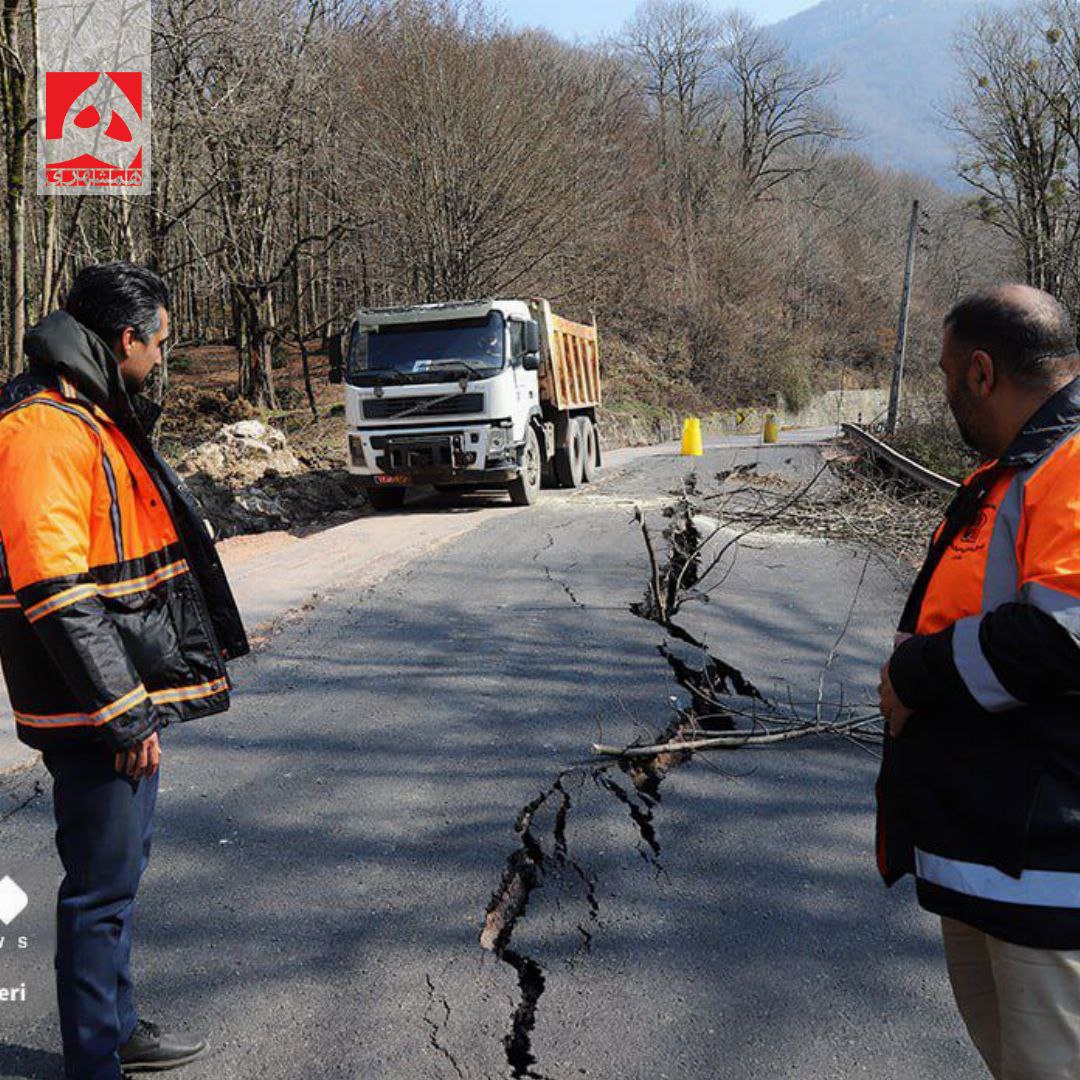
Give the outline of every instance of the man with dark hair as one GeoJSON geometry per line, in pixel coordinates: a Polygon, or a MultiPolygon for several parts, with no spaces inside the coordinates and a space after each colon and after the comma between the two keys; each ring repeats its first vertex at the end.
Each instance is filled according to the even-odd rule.
{"type": "Polygon", "coordinates": [[[881,671],[881,703],[888,727],[878,790],[878,864],[888,885],[913,872],[921,905],[941,918],[949,976],[960,1011],[978,1051],[998,1080],[1062,1080],[1080,1076],[1080,653],[1080,360],[1070,317],[1052,296],[1027,286],[1005,285],[960,301],[946,317],[941,359],[947,400],[964,438],[984,460],[961,488],[937,531],[900,622],[895,651],[881,671]]]}
{"type": "MultiPolygon", "coordinates": [[[[85,267],[75,280],[65,303],[67,313],[106,342],[113,342],[120,338],[128,326],[132,328],[138,341],[146,343],[161,330],[163,318],[167,319],[171,303],[166,283],[152,270],[121,262],[110,262],[85,267]]],[[[135,384],[130,387],[136,394],[142,385],[137,372],[128,371],[135,384]]]]}
{"type": "Polygon", "coordinates": [[[0,658],[21,741],[39,749],[53,778],[57,847],[66,873],[58,897],[56,979],[66,1076],[71,1080],[119,1080],[124,1072],[159,1071],[190,1062],[205,1052],[206,1042],[166,1035],[134,1010],[130,964],[131,922],[137,887],[149,857],[161,751],[158,734],[167,724],[227,710],[230,686],[224,663],[249,650],[239,615],[197,505],[150,444],[145,419],[152,406],[137,409],[135,396],[158,363],[169,328],[170,295],[160,276],[125,262],[111,262],[85,268],[75,279],[64,311],[54,312],[26,335],[29,370],[8,384],[0,396],[0,658]]]}

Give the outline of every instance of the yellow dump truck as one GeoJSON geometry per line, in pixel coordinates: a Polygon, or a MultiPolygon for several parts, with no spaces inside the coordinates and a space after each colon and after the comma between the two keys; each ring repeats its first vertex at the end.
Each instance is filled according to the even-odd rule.
{"type": "Polygon", "coordinates": [[[350,470],[365,483],[374,506],[383,510],[400,506],[409,487],[431,484],[444,489],[503,488],[516,506],[535,503],[542,485],[576,487],[592,480],[602,461],[596,413],[602,398],[596,325],[577,324],[554,314],[548,301],[501,299],[357,311],[343,335],[331,339],[331,378],[345,383],[350,470]]]}

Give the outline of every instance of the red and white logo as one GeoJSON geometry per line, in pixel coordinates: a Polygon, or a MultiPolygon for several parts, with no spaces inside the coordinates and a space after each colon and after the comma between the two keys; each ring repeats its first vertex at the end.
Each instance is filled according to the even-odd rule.
{"type": "Polygon", "coordinates": [[[45,76],[43,149],[45,158],[44,175],[46,188],[142,187],[144,182],[144,139],[147,132],[144,122],[144,77],[142,71],[46,71],[45,76]]]}

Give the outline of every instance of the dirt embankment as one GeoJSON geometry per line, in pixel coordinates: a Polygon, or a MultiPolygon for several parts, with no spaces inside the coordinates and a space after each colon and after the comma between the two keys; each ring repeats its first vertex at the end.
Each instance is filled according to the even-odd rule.
{"type": "MultiPolygon", "coordinates": [[[[164,454],[176,465],[203,506],[221,538],[278,531],[298,533],[348,520],[370,510],[362,489],[346,469],[346,432],[342,387],[328,383],[328,358],[309,343],[313,413],[297,350],[283,348],[274,367],[277,409],[258,411],[236,394],[235,351],[228,345],[179,349],[171,359],[170,383],[157,436],[164,454]]],[[[635,377],[612,383],[614,408],[601,410],[600,423],[604,448],[645,445],[678,438],[683,413],[655,402],[662,400],[686,406],[684,391],[659,383],[656,371],[639,358],[634,364],[620,357],[620,367],[635,377]]]]}
{"type": "Polygon", "coordinates": [[[220,427],[212,437],[183,454],[177,464],[178,471],[202,505],[220,538],[279,530],[294,531],[334,524],[354,517],[369,510],[367,499],[354,478],[342,467],[329,468],[303,461],[282,431],[255,420],[245,420],[220,427]]]}
{"type": "Polygon", "coordinates": [[[328,383],[326,356],[312,356],[312,388],[315,393],[316,415],[310,409],[297,356],[286,352],[275,374],[279,408],[258,412],[235,391],[235,353],[228,345],[185,349],[172,359],[169,390],[157,436],[162,449],[202,504],[218,535],[223,538],[279,531],[301,533],[351,519],[370,510],[364,494],[345,466],[345,426],[340,388],[328,383]]]}

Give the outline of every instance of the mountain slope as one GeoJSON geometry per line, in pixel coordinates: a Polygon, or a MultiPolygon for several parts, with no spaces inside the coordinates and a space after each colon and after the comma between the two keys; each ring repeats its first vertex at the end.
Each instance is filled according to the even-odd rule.
{"type": "Polygon", "coordinates": [[[855,145],[879,163],[924,174],[953,187],[956,183],[953,167],[955,153],[949,132],[943,128],[939,112],[956,88],[957,64],[952,52],[952,40],[966,18],[981,5],[979,0],[827,0],[775,25],[773,30],[803,61],[836,67],[842,74],[834,90],[840,112],[862,138],[855,145]]]}

